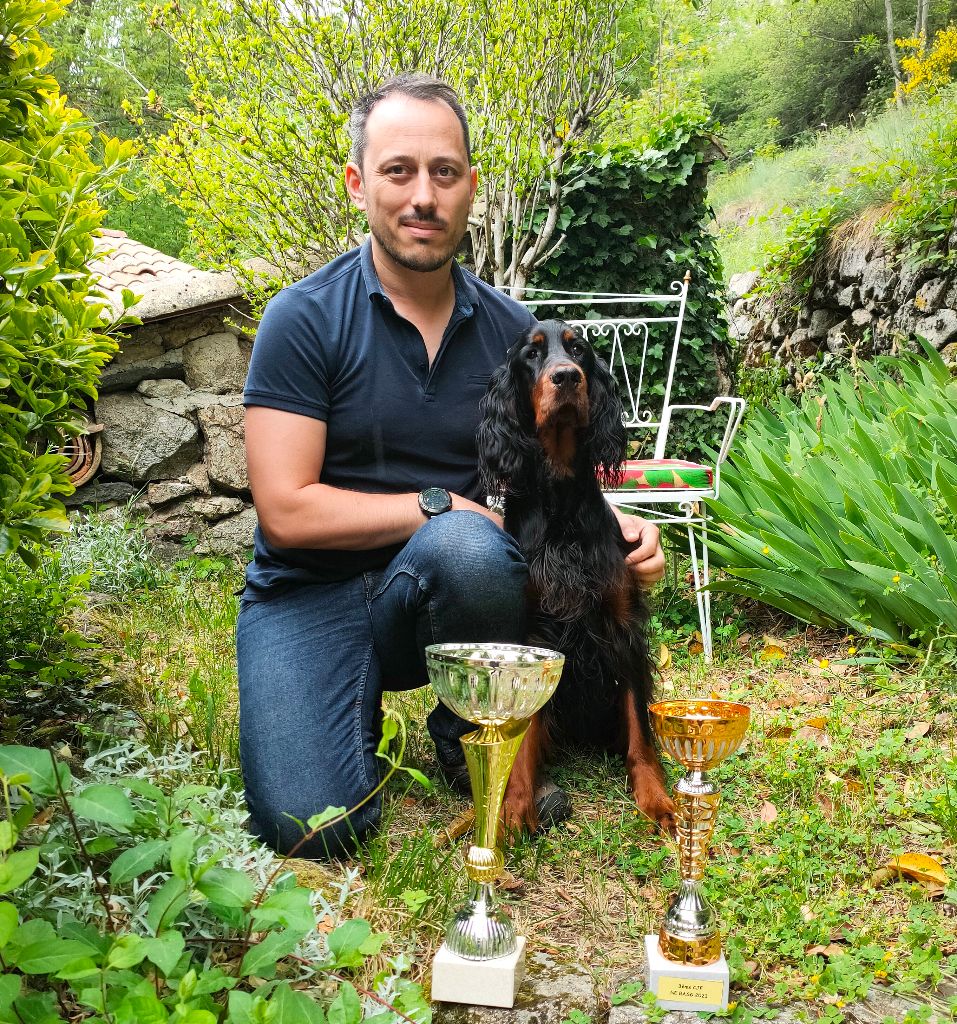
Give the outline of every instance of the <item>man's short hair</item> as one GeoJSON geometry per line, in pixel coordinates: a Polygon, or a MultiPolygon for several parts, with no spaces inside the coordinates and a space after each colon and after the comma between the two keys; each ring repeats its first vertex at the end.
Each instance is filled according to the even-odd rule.
{"type": "Polygon", "coordinates": [[[468,164],[471,165],[471,152],[469,130],[466,115],[454,89],[442,80],[420,73],[404,73],[386,80],[377,88],[365,94],[357,101],[350,114],[348,125],[351,142],[350,158],[361,170],[367,141],[366,125],[369,116],[376,105],[392,95],[402,95],[419,100],[444,103],[452,109],[461,124],[468,164]]]}

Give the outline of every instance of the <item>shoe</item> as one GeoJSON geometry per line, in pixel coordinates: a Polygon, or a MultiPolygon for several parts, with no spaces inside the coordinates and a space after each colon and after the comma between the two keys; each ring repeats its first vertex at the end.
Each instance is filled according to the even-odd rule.
{"type": "MultiPolygon", "coordinates": [[[[540,831],[550,828],[568,819],[572,812],[572,804],[568,794],[548,778],[537,789],[535,795],[535,803],[538,814],[540,831]]],[[[450,756],[450,745],[443,750],[437,742],[436,749],[438,766],[441,774],[449,788],[466,797],[471,797],[471,784],[466,764],[459,748],[457,759],[450,756]]]]}

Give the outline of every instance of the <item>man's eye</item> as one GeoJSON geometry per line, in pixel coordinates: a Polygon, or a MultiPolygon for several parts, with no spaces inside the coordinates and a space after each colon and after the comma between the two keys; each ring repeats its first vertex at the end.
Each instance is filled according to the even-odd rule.
{"type": "Polygon", "coordinates": [[[440,167],[436,169],[436,174],[441,177],[451,177],[454,173],[451,167],[440,167]]]}

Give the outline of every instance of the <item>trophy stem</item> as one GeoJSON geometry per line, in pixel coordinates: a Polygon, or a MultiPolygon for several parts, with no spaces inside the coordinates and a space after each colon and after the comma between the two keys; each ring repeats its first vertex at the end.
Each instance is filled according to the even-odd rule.
{"type": "Polygon", "coordinates": [[[659,949],[668,960],[697,965],[714,963],[721,956],[721,945],[715,912],[700,887],[704,873],[721,793],[703,771],[691,770],[674,787],[677,839],[681,885],[666,913],[659,937],[659,949]]]}
{"type": "Polygon", "coordinates": [[[492,885],[504,866],[504,855],[499,843],[499,819],[507,781],[530,720],[525,719],[497,724],[486,724],[461,738],[469,773],[475,809],[475,827],[474,840],[465,857],[465,869],[470,881],[469,897],[464,907],[458,912],[446,931],[445,943],[452,952],[467,959],[491,959],[512,954],[518,945],[512,921],[499,909],[492,885]]]}

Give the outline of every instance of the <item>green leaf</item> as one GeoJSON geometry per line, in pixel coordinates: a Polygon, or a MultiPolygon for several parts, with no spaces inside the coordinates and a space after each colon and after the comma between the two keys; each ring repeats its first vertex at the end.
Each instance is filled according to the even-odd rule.
{"type": "Polygon", "coordinates": [[[307,820],[307,824],[310,830],[320,829],[334,819],[338,818],[346,813],[346,807],[327,807],[321,812],[312,816],[307,820]]]}
{"type": "Polygon", "coordinates": [[[127,995],[117,1007],[115,1015],[115,1024],[166,1024],[170,1015],[162,1003],[153,992],[144,991],[127,995]]]}
{"type": "Polygon", "coordinates": [[[168,841],[156,839],[144,842],[123,852],[114,861],[109,870],[110,877],[113,883],[118,885],[137,877],[154,868],[168,850],[168,841]]]}
{"type": "Polygon", "coordinates": [[[191,893],[188,885],[181,879],[172,876],[151,898],[146,917],[147,922],[155,933],[159,933],[163,929],[173,924],[188,902],[191,893]]]}
{"type": "Polygon", "coordinates": [[[20,950],[15,959],[15,964],[23,974],[49,974],[54,973],[68,964],[86,956],[87,948],[84,944],[71,940],[56,938],[30,944],[20,950]]]}
{"type": "Polygon", "coordinates": [[[10,940],[18,924],[18,914],[15,906],[8,902],[4,901],[0,901],[0,951],[4,948],[10,940]]]}
{"type": "Polygon", "coordinates": [[[185,937],[179,932],[173,929],[162,932],[159,936],[143,939],[146,949],[146,958],[152,962],[167,977],[172,975],[185,949],[185,937]]]}
{"type": "Polygon", "coordinates": [[[192,882],[191,864],[198,835],[192,830],[187,828],[176,833],[169,843],[169,857],[171,869],[174,875],[187,883],[192,882]]]}
{"type": "Polygon", "coordinates": [[[341,984],[338,994],[329,1007],[327,1015],[328,1024],[360,1024],[362,1013],[360,1000],[355,989],[347,980],[341,984]]]}
{"type": "Polygon", "coordinates": [[[0,853],[3,853],[13,848],[17,841],[18,833],[12,821],[4,819],[0,821],[0,853]]]}
{"type": "Polygon", "coordinates": [[[252,900],[255,893],[255,885],[245,873],[237,870],[218,867],[213,867],[197,882],[196,888],[212,902],[229,907],[244,907],[252,900]]]}
{"type": "Polygon", "coordinates": [[[111,826],[124,831],[133,824],[135,817],[133,806],[124,791],[117,786],[105,784],[96,784],[87,787],[69,798],[69,802],[75,814],[80,817],[111,826]]]}
{"type": "Polygon", "coordinates": [[[292,888],[272,893],[259,907],[252,910],[252,919],[257,930],[264,930],[277,924],[291,929],[305,935],[315,927],[316,919],[311,903],[309,890],[299,885],[292,888]]]}
{"type": "Polygon", "coordinates": [[[17,888],[32,876],[39,864],[39,849],[32,848],[27,850],[16,851],[6,856],[4,860],[0,861],[0,894],[9,892],[17,888]]]}
{"type": "Polygon", "coordinates": [[[274,931],[268,933],[263,940],[250,948],[244,956],[240,969],[241,976],[254,975],[268,979],[274,976],[277,962],[295,949],[301,938],[297,933],[286,931],[274,931]]]}
{"type": "Polygon", "coordinates": [[[56,776],[54,772],[54,763],[49,751],[25,746],[0,746],[0,772],[9,777],[23,772],[30,777],[28,787],[35,795],[52,796],[58,794],[56,780],[58,776],[64,791],[68,791],[72,783],[72,779],[69,767],[61,762],[56,762],[56,776]]]}
{"type": "Polygon", "coordinates": [[[3,973],[0,977],[0,1013],[5,1013],[20,993],[22,982],[21,978],[17,975],[3,973]]]}
{"type": "Polygon", "coordinates": [[[107,962],[110,967],[121,969],[133,967],[142,962],[147,955],[147,947],[143,939],[135,935],[130,934],[117,937],[107,955],[107,962]]]}
{"type": "Polygon", "coordinates": [[[414,768],[403,766],[403,770],[414,780],[420,784],[428,792],[433,792],[435,787],[432,781],[419,770],[414,768]]]}
{"type": "Polygon", "coordinates": [[[304,993],[292,990],[287,982],[283,982],[276,989],[269,1001],[270,1011],[276,1015],[271,1018],[271,1024],[326,1024],[326,1016],[316,1002],[304,993]]]}

